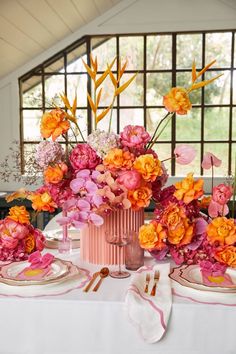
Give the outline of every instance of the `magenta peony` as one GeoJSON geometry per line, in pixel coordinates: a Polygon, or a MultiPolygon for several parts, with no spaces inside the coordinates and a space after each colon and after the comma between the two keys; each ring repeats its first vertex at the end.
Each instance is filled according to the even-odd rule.
{"type": "Polygon", "coordinates": [[[74,170],[79,171],[77,170],[88,169],[94,169],[97,165],[101,163],[101,159],[100,158],[92,148],[87,144],[77,144],[70,154],[70,162],[74,170]]]}
{"type": "Polygon", "coordinates": [[[135,126],[129,125],[124,128],[123,133],[122,131],[120,135],[121,143],[122,145],[130,148],[134,148],[139,149],[144,148],[145,144],[149,142],[151,138],[149,134],[145,129],[143,126],[135,126]]]}

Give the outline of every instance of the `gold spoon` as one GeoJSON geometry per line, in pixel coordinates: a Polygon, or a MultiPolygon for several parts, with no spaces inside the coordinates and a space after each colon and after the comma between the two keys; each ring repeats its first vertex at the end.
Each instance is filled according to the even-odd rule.
{"type": "Polygon", "coordinates": [[[95,272],[92,276],[92,278],[85,288],[84,289],[83,291],[86,292],[88,292],[91,287],[93,284],[95,280],[98,276],[100,273],[101,272],[95,272]]]}
{"type": "Polygon", "coordinates": [[[100,279],[96,285],[93,289],[93,291],[95,291],[96,292],[100,286],[102,282],[103,279],[109,275],[109,269],[106,267],[105,267],[101,269],[99,275],[100,275],[100,279]]]}

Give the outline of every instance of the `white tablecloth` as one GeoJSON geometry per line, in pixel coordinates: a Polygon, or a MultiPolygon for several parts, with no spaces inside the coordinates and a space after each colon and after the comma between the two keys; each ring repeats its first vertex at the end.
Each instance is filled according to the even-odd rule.
{"type": "MultiPolygon", "coordinates": [[[[126,291],[131,278],[119,280],[110,277],[105,279],[98,293],[90,292],[85,294],[80,288],[64,295],[42,298],[26,298],[0,297],[0,354],[108,354],[143,354],[147,353],[164,354],[236,354],[236,340],[235,329],[236,307],[216,305],[208,305],[196,303],[176,297],[173,298],[172,312],[166,334],[160,342],[153,344],[148,344],[143,341],[134,327],[128,320],[124,302],[126,291]]],[[[73,255],[65,257],[79,264],[79,254],[74,251],[73,255]]],[[[90,268],[92,272],[99,267],[83,264],[83,268],[90,268]]]]}

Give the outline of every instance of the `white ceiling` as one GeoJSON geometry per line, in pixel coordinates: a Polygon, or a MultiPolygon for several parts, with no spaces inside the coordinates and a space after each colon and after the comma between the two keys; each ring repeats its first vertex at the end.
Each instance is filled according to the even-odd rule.
{"type": "Polygon", "coordinates": [[[0,78],[4,76],[26,63],[45,50],[56,44],[56,43],[104,13],[119,2],[121,0],[0,0],[0,78]]]}

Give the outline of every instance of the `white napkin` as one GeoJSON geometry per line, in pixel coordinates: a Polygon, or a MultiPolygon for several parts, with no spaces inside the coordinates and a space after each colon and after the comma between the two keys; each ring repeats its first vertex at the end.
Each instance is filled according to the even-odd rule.
{"type": "Polygon", "coordinates": [[[171,283],[168,275],[170,271],[170,264],[159,264],[149,267],[145,266],[139,269],[132,278],[125,300],[129,318],[131,321],[139,331],[144,340],[149,343],[153,343],[159,341],[163,336],[166,330],[171,310],[172,302],[171,283]],[[152,289],[155,269],[160,271],[160,279],[157,285],[155,297],[149,295],[152,289]],[[145,281],[147,272],[151,275],[151,280],[149,284],[149,289],[148,294],[144,292],[146,282],[145,281]]]}

